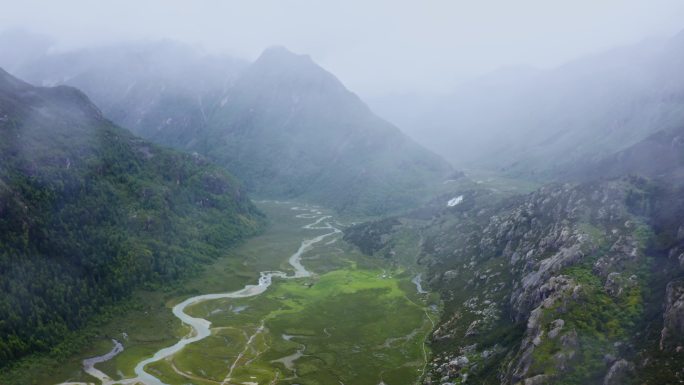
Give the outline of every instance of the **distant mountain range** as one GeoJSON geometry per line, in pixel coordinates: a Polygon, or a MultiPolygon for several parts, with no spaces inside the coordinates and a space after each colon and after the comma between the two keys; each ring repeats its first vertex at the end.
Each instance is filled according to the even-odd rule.
{"type": "Polygon", "coordinates": [[[684,78],[680,75],[684,64],[684,32],[669,39],[654,39],[578,59],[551,70],[540,70],[524,67],[501,70],[466,83],[449,95],[424,100],[414,97],[379,100],[374,103],[379,113],[397,124],[418,141],[441,155],[458,167],[502,171],[515,176],[531,177],[545,180],[556,179],[557,173],[565,174],[578,163],[598,162],[637,143],[656,132],[680,129],[684,120],[684,78]]]}
{"type": "Polygon", "coordinates": [[[597,161],[584,161],[566,169],[557,176],[565,180],[584,181],[594,179],[601,179],[613,178],[625,175],[639,175],[662,180],[670,184],[679,186],[684,185],[684,120],[679,127],[675,129],[660,130],[635,144],[625,149],[605,157],[597,161]]]}
{"type": "Polygon", "coordinates": [[[149,140],[191,152],[196,152],[229,169],[257,196],[286,199],[295,198],[317,202],[338,210],[371,214],[400,210],[424,202],[428,187],[440,183],[453,172],[449,164],[404,135],[399,129],[375,115],[362,101],[331,74],[317,65],[307,56],[294,54],[281,47],[269,48],[252,64],[225,57],[206,55],[195,49],[169,41],[142,46],[126,45],[58,54],[34,55],[17,69],[16,73],[38,84],[66,84],[80,88],[93,99],[107,117],[149,140]]]}

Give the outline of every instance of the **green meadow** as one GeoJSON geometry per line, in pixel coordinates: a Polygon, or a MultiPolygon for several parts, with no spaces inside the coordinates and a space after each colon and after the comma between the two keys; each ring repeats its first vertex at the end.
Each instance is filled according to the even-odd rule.
{"type": "MultiPolygon", "coordinates": [[[[324,239],[303,256],[302,263],[314,273],[312,277],[299,279],[277,279],[265,293],[249,298],[206,301],[185,309],[191,315],[212,321],[212,336],[188,346],[170,359],[148,365],[147,370],[168,384],[347,384],[396,385],[416,383],[430,356],[424,341],[432,327],[429,299],[416,294],[409,266],[391,265],[383,259],[364,256],[345,243],[340,234],[324,239]]],[[[95,381],[80,369],[81,359],[107,352],[111,347],[111,337],[123,342],[125,350],[113,359],[96,366],[115,379],[133,377],[135,365],[161,348],[171,345],[191,331],[171,314],[171,307],[186,298],[200,294],[233,291],[257,280],[259,270],[293,271],[287,260],[298,248],[301,241],[330,231],[301,228],[316,219],[294,217],[304,211],[291,210],[294,204],[261,202],[258,207],[267,214],[270,224],[264,233],[245,242],[211,264],[195,277],[157,290],[141,291],[118,314],[89,328],[89,338],[82,353],[65,362],[52,363],[51,376],[36,375],[27,382],[48,385],[63,381],[95,381]]],[[[48,367],[35,364],[40,370],[48,367]]]]}
{"type": "Polygon", "coordinates": [[[412,301],[400,286],[398,278],[382,278],[383,271],[350,267],[329,272],[311,279],[280,281],[263,295],[239,300],[218,300],[197,304],[187,312],[193,316],[209,319],[214,329],[212,336],[189,346],[170,360],[151,365],[166,383],[179,383],[210,384],[220,382],[235,383],[330,384],[334,383],[355,384],[413,384],[425,364],[423,341],[431,326],[421,303],[412,301]]]}

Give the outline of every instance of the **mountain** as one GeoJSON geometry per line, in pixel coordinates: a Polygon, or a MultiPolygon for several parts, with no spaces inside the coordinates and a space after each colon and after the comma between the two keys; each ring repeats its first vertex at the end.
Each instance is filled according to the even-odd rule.
{"type": "MultiPolygon", "coordinates": [[[[234,172],[250,191],[259,196],[288,199],[293,198],[310,200],[338,210],[374,214],[401,209],[423,202],[427,186],[440,182],[452,172],[448,164],[404,135],[394,126],[378,117],[354,94],[346,89],[338,79],[317,65],[307,56],[294,54],[281,47],[268,48],[255,62],[245,66],[222,66],[216,58],[189,53],[184,60],[193,62],[188,73],[176,71],[157,83],[157,63],[169,63],[153,49],[145,49],[145,60],[130,60],[138,56],[131,54],[117,54],[118,60],[108,60],[108,49],[46,55],[19,70],[22,76],[42,84],[63,83],[80,87],[102,107],[105,115],[151,141],[203,155],[234,172]],[[207,81],[198,81],[207,74],[207,81]]],[[[174,68],[177,64],[172,61],[168,65],[174,68]]]]}
{"type": "Polygon", "coordinates": [[[207,127],[206,142],[193,147],[232,169],[240,170],[237,175],[246,181],[257,193],[269,196],[299,196],[329,205],[339,210],[353,210],[359,208],[363,211],[374,214],[415,205],[426,185],[437,182],[448,175],[450,168],[444,161],[416,144],[405,136],[395,127],[374,115],[358,97],[349,91],[331,74],[319,67],[308,56],[296,55],[279,46],[267,50],[242,74],[229,94],[226,103],[215,111],[207,127]]]}
{"type": "Polygon", "coordinates": [[[661,130],[649,136],[643,140],[621,151],[594,162],[580,162],[571,166],[562,174],[564,178],[577,180],[606,179],[631,174],[666,180],[671,184],[684,185],[684,124],[677,129],[661,130]]]}
{"type": "Polygon", "coordinates": [[[466,381],[481,384],[668,384],[682,381],[684,362],[684,166],[681,129],[659,131],[632,146],[595,163],[586,163],[562,175],[576,183],[550,183],[528,194],[504,194],[485,185],[468,184],[407,215],[358,224],[345,230],[345,239],[367,254],[392,259],[405,246],[406,232],[418,233],[420,240],[418,260],[428,285],[444,300],[444,309],[429,341],[435,356],[426,375],[426,383],[462,383],[466,381]]]}
{"type": "Polygon", "coordinates": [[[378,113],[397,123],[419,142],[443,156],[457,166],[502,171],[518,176],[553,179],[556,173],[578,162],[596,161],[632,146],[655,132],[678,128],[684,120],[684,83],[679,71],[684,63],[684,32],[669,39],[650,39],[637,44],[587,56],[550,70],[541,70],[525,67],[503,69],[466,83],[449,95],[434,97],[431,103],[403,103],[399,100],[393,105],[391,101],[376,104],[384,108],[378,113]],[[428,106],[411,116],[406,116],[405,109],[423,104],[428,106]]]}
{"type": "MultiPolygon", "coordinates": [[[[228,56],[210,55],[195,47],[167,40],[155,42],[122,43],[114,45],[57,53],[46,50],[32,60],[24,60],[21,65],[15,65],[17,75],[33,83],[48,86],[64,84],[83,90],[102,109],[105,116],[121,126],[156,142],[183,143],[192,140],[197,130],[206,124],[206,119],[217,99],[222,96],[231,85],[239,73],[248,63],[228,56]]],[[[6,55],[0,54],[0,63],[9,61],[11,57],[9,50],[6,55]]],[[[25,36],[20,43],[33,40],[25,36]]],[[[7,36],[5,40],[13,41],[13,36],[7,36]]],[[[19,46],[16,42],[8,46],[19,46]]]]}
{"type": "Polygon", "coordinates": [[[463,190],[457,204],[449,207],[444,199],[406,216],[357,225],[345,230],[345,239],[358,245],[361,251],[384,258],[394,258],[405,243],[406,231],[419,232],[421,241],[418,260],[424,271],[423,276],[431,290],[439,293],[444,305],[429,342],[434,356],[425,377],[425,384],[464,383],[493,384],[659,384],[680,382],[684,358],[684,190],[635,177],[576,184],[552,184],[525,195],[504,196],[483,187],[463,190]]]}
{"type": "Polygon", "coordinates": [[[105,119],[99,109],[79,90],[65,86],[46,88],[33,86],[0,71],[0,180],[0,367],[35,352],[49,350],[61,343],[58,354],[69,353],[71,341],[63,341],[69,332],[80,328],[105,307],[127,297],[134,289],[143,285],[154,286],[189,274],[242,239],[258,231],[263,220],[240,186],[230,175],[201,158],[162,148],[136,137],[105,119]]]}

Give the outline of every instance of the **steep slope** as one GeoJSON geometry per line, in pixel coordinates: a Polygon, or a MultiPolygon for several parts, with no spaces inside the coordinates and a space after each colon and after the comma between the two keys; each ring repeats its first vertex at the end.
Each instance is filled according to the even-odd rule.
{"type": "Polygon", "coordinates": [[[222,72],[221,60],[190,52],[184,55],[187,66],[180,66],[161,49],[147,48],[143,54],[129,49],[84,51],[62,54],[51,54],[22,67],[19,73],[34,81],[46,84],[63,83],[80,87],[102,107],[105,115],[152,141],[204,155],[235,173],[248,189],[261,196],[280,198],[300,198],[322,203],[338,210],[358,211],[371,214],[400,209],[422,202],[425,186],[439,181],[451,172],[449,165],[405,136],[395,127],[374,115],[358,97],[346,89],[334,76],[318,66],[308,57],[294,54],[281,47],[268,49],[253,63],[245,68],[235,65],[222,72]],[[161,62],[173,69],[167,77],[164,70],[161,62]]]}
{"type": "Polygon", "coordinates": [[[349,91],[332,75],[316,65],[309,57],[296,55],[280,47],[269,49],[242,74],[229,94],[227,102],[215,112],[210,120],[204,143],[192,147],[234,170],[258,193],[269,196],[303,197],[324,203],[340,210],[360,210],[370,213],[379,213],[416,204],[426,185],[439,181],[451,171],[447,164],[403,135],[398,129],[374,115],[358,97],[349,91]]]}
{"type": "Polygon", "coordinates": [[[624,175],[631,174],[666,180],[670,183],[677,185],[684,183],[684,125],[676,129],[658,131],[632,146],[600,160],[592,162],[581,162],[571,166],[560,175],[565,178],[579,180],[588,180],[600,178],[612,178],[624,175]]]}
{"type": "MultiPolygon", "coordinates": [[[[420,259],[430,288],[438,292],[444,303],[443,314],[433,333],[431,344],[436,355],[424,383],[446,383],[527,384],[666,384],[684,381],[684,189],[681,177],[684,173],[679,130],[660,131],[628,149],[578,172],[575,176],[585,181],[578,184],[549,184],[528,195],[505,196],[485,186],[453,193],[460,197],[457,204],[445,208],[446,197],[411,215],[422,218],[420,259]]],[[[346,230],[345,238],[365,252],[391,258],[406,219],[397,218],[357,225],[346,230]]]]}
{"type": "Polygon", "coordinates": [[[0,349],[0,367],[31,353],[51,349],[71,331],[78,329],[105,306],[124,298],[141,285],[154,285],[186,275],[240,240],[258,230],[263,219],[236,182],[227,174],[199,157],[181,154],[152,145],[111,124],[82,92],[69,87],[39,88],[22,82],[0,69],[0,183],[0,349]]]}
{"type": "MultiPolygon", "coordinates": [[[[577,184],[552,184],[526,195],[505,196],[485,187],[453,192],[461,198],[453,207],[445,207],[446,197],[412,215],[422,218],[420,259],[430,288],[438,292],[444,303],[443,314],[432,335],[431,345],[436,355],[425,379],[425,384],[464,383],[503,384],[669,384],[684,381],[684,193],[681,180],[684,168],[680,141],[681,129],[662,131],[605,160],[585,166],[573,176],[585,182],[577,184]]],[[[386,257],[393,255],[406,218],[357,225],[347,230],[344,237],[367,252],[386,257]]]]}
{"type": "Polygon", "coordinates": [[[433,376],[461,377],[466,373],[477,381],[513,384],[525,381],[536,383],[601,383],[612,363],[624,357],[616,343],[624,344],[634,331],[643,311],[642,293],[648,282],[644,239],[638,235],[643,225],[630,215],[626,203],[631,182],[617,182],[603,185],[569,186],[551,186],[481,214],[473,220],[458,220],[467,210],[445,219],[453,221],[448,231],[437,232],[426,241],[425,256],[429,264],[430,283],[444,295],[447,310],[433,337],[434,345],[445,352],[432,372],[433,376]],[[468,357],[470,364],[452,363],[459,357],[468,357]],[[616,357],[605,363],[603,356],[616,357]]]}
{"type": "Polygon", "coordinates": [[[404,112],[408,106],[399,101],[394,106],[390,101],[377,104],[385,108],[378,113],[404,128],[412,137],[452,162],[455,166],[503,170],[516,175],[555,178],[555,172],[581,161],[595,161],[631,146],[658,131],[678,128],[684,120],[684,81],[680,69],[684,63],[684,32],[670,39],[652,40],[585,57],[550,70],[538,70],[530,68],[512,68],[495,72],[465,84],[450,95],[435,98],[420,112],[408,117],[404,112]]]}
{"type": "MultiPolygon", "coordinates": [[[[463,200],[455,206],[433,211],[433,218],[425,220],[420,230],[423,240],[420,260],[425,267],[429,287],[439,293],[444,303],[443,313],[433,332],[431,343],[435,356],[425,378],[424,384],[466,383],[499,384],[653,384],[676,383],[684,379],[684,332],[683,325],[684,231],[682,191],[638,178],[629,178],[576,185],[549,185],[528,195],[498,198],[488,189],[463,191],[463,200]]],[[[380,256],[391,257],[401,226],[386,220],[347,229],[345,237],[380,256]]]]}

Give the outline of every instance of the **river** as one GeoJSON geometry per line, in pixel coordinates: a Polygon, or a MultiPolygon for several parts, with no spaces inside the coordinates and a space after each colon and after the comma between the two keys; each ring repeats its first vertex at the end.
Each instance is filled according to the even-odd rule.
{"type": "MultiPolygon", "coordinates": [[[[173,307],[172,312],[177,318],[193,330],[189,335],[182,338],[175,344],[157,351],[153,356],[139,362],[134,369],[136,377],[119,380],[114,380],[93,366],[97,363],[107,361],[123,351],[123,346],[117,341],[113,339],[114,347],[108,354],[83,360],[83,368],[85,372],[96,378],[104,385],[112,385],[116,384],[129,385],[139,384],[150,385],[168,385],[144,369],[147,365],[161,360],[171,356],[183,349],[187,345],[202,340],[211,334],[211,322],[205,319],[193,317],[184,312],[187,307],[204,301],[227,298],[241,298],[255,296],[265,292],[271,284],[274,277],[285,279],[292,279],[309,277],[312,273],[305,268],[301,261],[302,255],[313,247],[317,243],[342,231],[332,225],[332,216],[322,214],[317,208],[293,207],[294,211],[305,211],[295,216],[299,218],[316,219],[311,223],[301,227],[308,230],[331,230],[328,232],[302,241],[297,251],[290,256],[288,261],[294,271],[291,275],[280,271],[261,271],[257,284],[247,285],[243,288],[234,292],[204,294],[186,299],[173,307]]],[[[57,385],[90,385],[90,383],[80,382],[65,382],[57,385]]]]}

